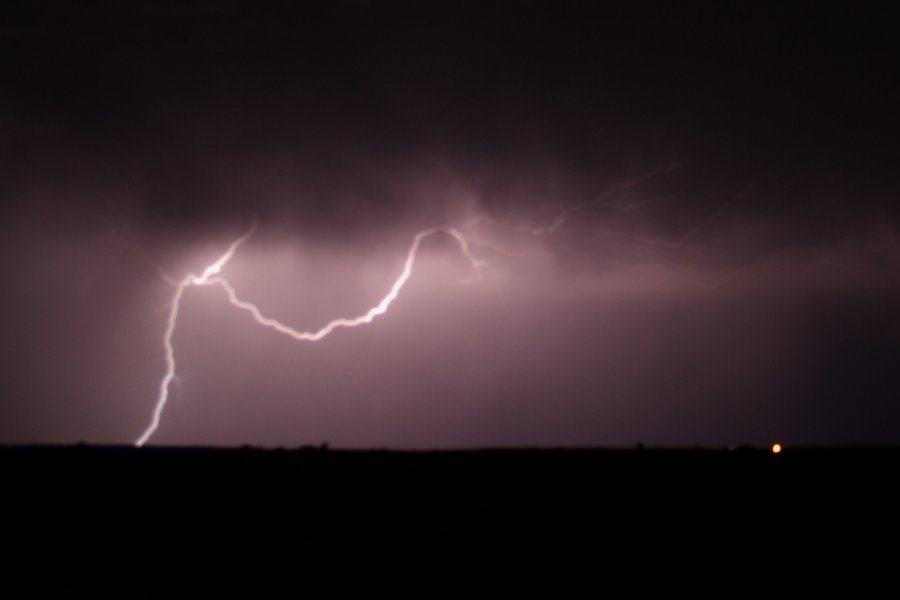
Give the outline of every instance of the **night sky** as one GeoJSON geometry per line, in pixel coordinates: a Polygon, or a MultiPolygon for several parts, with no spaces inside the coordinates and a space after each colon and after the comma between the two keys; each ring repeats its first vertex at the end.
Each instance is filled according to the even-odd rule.
{"type": "Polygon", "coordinates": [[[436,234],[423,241],[412,275],[386,314],[359,328],[338,330],[319,342],[298,342],[256,324],[216,287],[191,286],[184,293],[173,338],[178,373],[152,444],[442,448],[501,446],[668,446],[900,444],[900,75],[896,15],[856,4],[834,10],[821,3],[640,3],[576,8],[559,2],[211,1],[122,2],[5,1],[0,11],[0,225],[3,333],[0,349],[0,443],[132,443],[147,427],[166,366],[163,340],[174,289],[165,279],[200,273],[256,222],[258,228],[221,272],[242,298],[294,328],[316,330],[334,318],[361,316],[389,293],[417,231],[436,226],[457,227],[485,265],[475,270],[450,235],[436,234]]]}

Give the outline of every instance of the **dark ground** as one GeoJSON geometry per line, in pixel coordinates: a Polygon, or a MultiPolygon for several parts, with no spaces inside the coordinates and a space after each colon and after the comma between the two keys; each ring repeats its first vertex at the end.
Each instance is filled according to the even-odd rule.
{"type": "Polygon", "coordinates": [[[355,452],[318,449],[283,451],[80,447],[9,447],[0,449],[6,507],[2,510],[7,597],[76,596],[112,593],[118,597],[209,596],[229,591],[247,597],[384,595],[404,588],[422,595],[537,592],[549,596],[585,596],[585,585],[596,595],[610,591],[614,597],[657,597],[679,591],[716,597],[767,594],[782,596],[833,591],[870,596],[882,586],[897,590],[899,449],[788,450],[777,456],[763,450],[537,450],[458,452],[355,452]]]}

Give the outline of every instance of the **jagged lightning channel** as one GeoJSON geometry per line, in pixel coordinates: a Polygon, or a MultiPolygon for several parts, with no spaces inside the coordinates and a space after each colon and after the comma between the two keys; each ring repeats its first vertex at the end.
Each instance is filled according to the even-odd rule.
{"type": "Polygon", "coordinates": [[[181,300],[188,287],[216,285],[224,290],[230,303],[237,308],[249,313],[256,322],[299,341],[318,341],[339,328],[351,328],[370,323],[377,317],[386,312],[410,277],[422,242],[433,235],[442,233],[450,236],[458,243],[463,254],[474,270],[476,279],[485,263],[473,254],[468,240],[458,229],[450,227],[436,227],[424,230],[416,234],[407,254],[403,269],[385,297],[364,314],[353,318],[337,318],[315,331],[300,331],[271,318],[264,316],[256,305],[238,298],[235,290],[225,278],[220,276],[221,271],[234,255],[239,246],[251,236],[256,228],[255,224],[246,234],[235,241],[219,259],[207,267],[200,276],[191,273],[178,282],[172,300],[163,342],[165,350],[167,368],[160,385],[150,424],[133,444],[138,447],[143,446],[158,429],[162,413],[167,403],[171,383],[175,377],[176,369],[173,341],[181,300]]]}

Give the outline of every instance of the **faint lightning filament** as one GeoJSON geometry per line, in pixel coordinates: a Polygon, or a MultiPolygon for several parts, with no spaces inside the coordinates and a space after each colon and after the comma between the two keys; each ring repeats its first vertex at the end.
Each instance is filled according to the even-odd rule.
{"type": "Polygon", "coordinates": [[[234,255],[239,246],[251,236],[256,228],[255,223],[248,232],[232,243],[226,252],[217,260],[206,268],[200,276],[190,273],[176,284],[163,341],[166,359],[166,371],[161,381],[150,424],[133,444],[138,447],[143,446],[159,427],[160,419],[168,400],[170,384],[175,377],[176,369],[173,341],[181,300],[187,287],[217,285],[224,290],[230,303],[235,307],[251,314],[256,322],[299,341],[318,341],[339,328],[351,328],[370,323],[377,317],[386,312],[410,277],[422,242],[427,238],[439,233],[449,235],[458,243],[464,256],[478,275],[485,262],[472,253],[467,239],[455,228],[437,227],[421,231],[417,233],[409,250],[401,273],[383,299],[364,314],[353,318],[337,318],[315,331],[300,331],[271,318],[264,316],[256,305],[238,298],[235,290],[227,280],[220,276],[221,271],[234,255]]]}

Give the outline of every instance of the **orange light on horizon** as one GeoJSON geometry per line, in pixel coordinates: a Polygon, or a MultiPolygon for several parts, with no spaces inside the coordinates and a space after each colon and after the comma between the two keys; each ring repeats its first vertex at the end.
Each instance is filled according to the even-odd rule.
{"type": "Polygon", "coordinates": [[[771,450],[773,454],[777,454],[781,453],[782,449],[782,446],[778,443],[774,443],[771,449],[771,450]]]}

